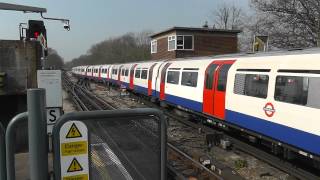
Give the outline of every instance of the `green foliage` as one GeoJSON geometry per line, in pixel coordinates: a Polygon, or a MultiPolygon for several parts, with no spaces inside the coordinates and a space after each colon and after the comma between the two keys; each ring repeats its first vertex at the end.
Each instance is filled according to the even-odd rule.
{"type": "Polygon", "coordinates": [[[46,59],[44,66],[45,64],[45,69],[62,69],[64,65],[63,58],[53,49],[49,48],[48,51],[48,52],[47,61],[46,59]]]}
{"type": "Polygon", "coordinates": [[[84,65],[109,64],[130,62],[147,60],[151,58],[150,51],[150,41],[149,36],[152,32],[146,31],[139,33],[128,33],[122,36],[116,38],[112,38],[93,45],[89,50],[87,54],[80,56],[65,64],[66,68],[70,68],[75,66],[84,65]]]}

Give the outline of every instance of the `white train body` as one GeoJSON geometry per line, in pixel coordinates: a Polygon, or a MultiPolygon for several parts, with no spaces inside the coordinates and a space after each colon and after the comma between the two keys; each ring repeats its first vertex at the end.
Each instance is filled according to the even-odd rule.
{"type": "MultiPolygon", "coordinates": [[[[320,157],[320,122],[319,118],[320,112],[320,49],[310,49],[309,50],[286,52],[276,52],[254,55],[233,55],[210,57],[144,62],[110,65],[101,65],[99,69],[108,68],[108,73],[99,73],[102,78],[114,84],[122,84],[128,89],[196,113],[208,118],[217,119],[222,123],[228,124],[273,140],[279,145],[285,144],[311,156],[315,155],[320,157]]],[[[73,69],[74,73],[90,79],[90,70],[94,67],[80,66],[73,69]],[[84,76],[83,71],[88,73],[84,76]]]]}

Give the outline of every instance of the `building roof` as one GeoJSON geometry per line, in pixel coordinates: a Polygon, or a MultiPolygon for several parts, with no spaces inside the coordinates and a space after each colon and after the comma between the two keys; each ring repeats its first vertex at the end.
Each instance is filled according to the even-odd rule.
{"type": "Polygon", "coordinates": [[[165,34],[171,31],[183,31],[198,32],[215,33],[224,33],[233,34],[237,34],[241,32],[240,30],[231,30],[221,29],[205,28],[186,27],[174,27],[161,31],[157,33],[150,35],[151,38],[164,34],[165,34]]]}

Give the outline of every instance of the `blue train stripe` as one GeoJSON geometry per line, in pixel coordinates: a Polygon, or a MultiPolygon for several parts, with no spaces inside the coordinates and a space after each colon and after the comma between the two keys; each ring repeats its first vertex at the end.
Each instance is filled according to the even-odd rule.
{"type": "Polygon", "coordinates": [[[309,133],[296,129],[262,119],[229,110],[226,110],[226,119],[227,121],[242,127],[265,135],[281,141],[286,143],[300,148],[313,153],[320,155],[320,136],[309,133]]]}
{"type": "Polygon", "coordinates": [[[185,108],[191,109],[191,110],[199,112],[202,112],[202,104],[203,103],[192,100],[176,96],[168,94],[165,94],[165,101],[167,101],[173,104],[179,105],[185,108]]]}
{"type": "Polygon", "coordinates": [[[148,88],[136,85],[134,85],[134,91],[141,93],[145,95],[148,95],[148,88]]]}

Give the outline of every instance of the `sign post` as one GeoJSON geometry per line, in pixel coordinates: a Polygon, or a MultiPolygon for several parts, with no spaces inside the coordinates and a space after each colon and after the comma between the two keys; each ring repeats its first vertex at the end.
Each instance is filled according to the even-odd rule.
{"type": "Polygon", "coordinates": [[[89,180],[89,168],[88,145],[88,131],[87,127],[83,122],[79,121],[68,121],[61,127],[59,135],[60,137],[60,159],[61,165],[60,169],[61,175],[61,180],[89,180]]]}
{"type": "Polygon", "coordinates": [[[61,71],[59,70],[38,70],[37,74],[38,86],[40,88],[44,88],[46,91],[46,98],[47,118],[47,132],[48,134],[52,134],[52,130],[53,126],[56,122],[57,119],[61,116],[63,104],[62,103],[62,94],[61,75],[61,71]]]}

